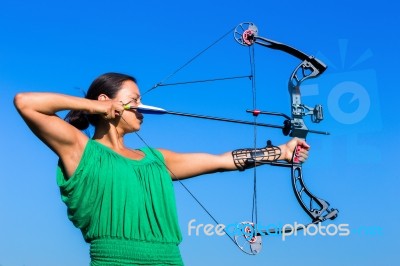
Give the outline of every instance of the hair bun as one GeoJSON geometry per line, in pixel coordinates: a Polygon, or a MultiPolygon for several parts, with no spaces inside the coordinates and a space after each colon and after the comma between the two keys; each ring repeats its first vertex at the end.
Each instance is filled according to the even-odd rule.
{"type": "Polygon", "coordinates": [[[84,130],[88,128],[89,126],[89,121],[87,115],[82,111],[76,111],[72,110],[74,111],[70,111],[66,116],[64,120],[66,121],[75,127],[80,130],[84,130]]]}

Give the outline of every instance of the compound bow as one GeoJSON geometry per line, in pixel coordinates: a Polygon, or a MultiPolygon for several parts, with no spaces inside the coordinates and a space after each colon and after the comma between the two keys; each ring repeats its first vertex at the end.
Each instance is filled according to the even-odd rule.
{"type": "MultiPolygon", "coordinates": [[[[308,79],[317,77],[327,69],[326,65],[317,59],[287,45],[259,36],[257,27],[252,23],[248,22],[239,24],[235,29],[234,34],[235,41],[244,46],[250,46],[257,44],[265,47],[282,51],[294,56],[302,61],[294,70],[290,76],[288,84],[289,93],[291,98],[291,117],[283,114],[271,112],[255,110],[246,110],[256,116],[260,114],[282,116],[286,119],[284,122],[283,134],[305,139],[308,133],[322,134],[326,135],[330,133],[320,131],[310,130],[306,127],[303,117],[309,115],[311,116],[311,122],[318,123],[323,120],[323,110],[322,105],[316,105],[314,108],[304,105],[301,100],[301,96],[300,87],[302,82],[308,79]]],[[[253,222],[242,222],[243,234],[239,235],[235,235],[235,241],[238,247],[243,251],[248,254],[254,255],[260,252],[262,244],[261,239],[262,235],[285,233],[302,230],[312,224],[317,224],[328,219],[334,220],[338,215],[338,210],[329,208],[330,204],[325,200],[317,197],[306,187],[303,177],[302,165],[295,156],[291,163],[279,162],[268,163],[272,165],[291,168],[292,185],[296,198],[303,209],[312,220],[308,225],[299,227],[287,229],[280,229],[258,230],[253,222]],[[244,244],[241,244],[241,240],[244,240],[244,244]],[[306,201],[310,202],[307,205],[306,201]]],[[[268,145],[272,145],[269,141],[268,145]]]]}
{"type": "MultiPolygon", "coordinates": [[[[285,114],[273,112],[256,110],[246,110],[251,113],[256,117],[261,114],[266,115],[280,116],[285,118],[283,126],[244,121],[232,119],[169,111],[163,109],[150,106],[134,107],[139,111],[144,113],[159,114],[170,114],[205,119],[267,127],[280,128],[285,136],[295,137],[305,139],[308,133],[323,134],[328,136],[329,132],[310,130],[306,127],[303,117],[309,115],[311,116],[311,122],[318,123],[323,120],[323,109],[321,105],[316,105],[314,108],[304,105],[301,100],[300,86],[302,82],[308,79],[317,77],[327,69],[327,66],[319,60],[287,45],[259,36],[257,27],[252,22],[246,22],[238,25],[234,30],[234,38],[241,45],[250,47],[256,44],[269,48],[285,52],[301,60],[302,61],[294,70],[290,76],[288,86],[291,99],[291,117],[285,114]]],[[[226,232],[229,238],[246,254],[255,255],[260,252],[262,245],[261,237],[267,235],[286,233],[292,232],[294,230],[298,231],[306,228],[312,224],[318,224],[328,219],[333,220],[338,216],[338,210],[329,208],[330,204],[327,201],[317,197],[311,193],[305,184],[303,177],[302,165],[294,155],[291,163],[281,162],[268,163],[274,166],[287,167],[291,168],[291,172],[292,186],[297,200],[303,209],[311,218],[311,222],[304,226],[287,229],[278,229],[258,230],[254,221],[248,222],[243,222],[238,225],[240,229],[241,233],[235,234],[233,238],[226,232]]],[[[178,179],[181,184],[200,205],[214,221],[218,224],[216,220],[182,182],[178,179]]],[[[225,35],[190,60],[180,68],[165,79],[166,80],[176,73],[221,39],[227,35],[225,35]]],[[[145,94],[159,86],[163,86],[170,85],[160,82],[152,88],[144,93],[145,94]]],[[[233,77],[233,78],[254,77],[254,75],[248,76],[233,77]]],[[[139,138],[148,146],[146,142],[138,135],[139,138]]],[[[192,83],[191,81],[178,84],[192,83]]],[[[267,145],[271,145],[270,141],[267,145]]]]}

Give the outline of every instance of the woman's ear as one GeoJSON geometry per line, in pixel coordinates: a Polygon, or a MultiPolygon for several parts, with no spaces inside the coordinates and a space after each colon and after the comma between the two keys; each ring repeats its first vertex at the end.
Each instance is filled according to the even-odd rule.
{"type": "Polygon", "coordinates": [[[108,96],[104,94],[101,94],[98,96],[98,100],[101,101],[109,100],[109,97],[108,96]]]}

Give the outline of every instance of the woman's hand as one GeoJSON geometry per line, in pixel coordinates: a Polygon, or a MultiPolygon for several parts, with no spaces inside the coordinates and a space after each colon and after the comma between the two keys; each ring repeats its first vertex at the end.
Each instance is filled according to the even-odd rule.
{"type": "Polygon", "coordinates": [[[282,154],[281,159],[291,163],[293,157],[295,161],[304,163],[306,161],[308,157],[308,152],[310,148],[310,147],[305,141],[305,140],[297,138],[293,138],[285,144],[278,146],[281,148],[282,154]],[[293,153],[295,153],[294,157],[293,153]]]}
{"type": "Polygon", "coordinates": [[[93,114],[99,114],[103,115],[104,118],[108,120],[113,119],[116,117],[121,116],[124,110],[124,105],[122,102],[113,100],[98,100],[93,104],[93,108],[91,112],[93,114]]]}

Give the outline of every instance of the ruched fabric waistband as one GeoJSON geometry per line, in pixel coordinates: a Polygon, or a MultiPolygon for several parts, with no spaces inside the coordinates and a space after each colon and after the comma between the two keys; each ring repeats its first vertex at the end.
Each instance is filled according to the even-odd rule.
{"type": "Polygon", "coordinates": [[[135,240],[131,240],[108,238],[99,238],[91,241],[90,253],[91,259],[91,266],[110,266],[139,265],[183,265],[183,263],[179,249],[179,248],[176,244],[168,243],[155,243],[135,240]]]}

